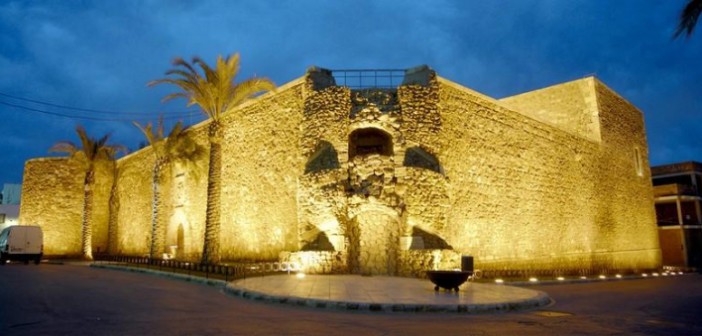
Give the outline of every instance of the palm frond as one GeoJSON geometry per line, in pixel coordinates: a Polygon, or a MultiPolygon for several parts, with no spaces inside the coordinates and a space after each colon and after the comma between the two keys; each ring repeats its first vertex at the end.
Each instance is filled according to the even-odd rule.
{"type": "Polygon", "coordinates": [[[199,75],[200,74],[187,72],[179,69],[172,69],[166,72],[166,76],[177,75],[183,77],[183,79],[193,82],[196,82],[199,75]]]}
{"type": "Polygon", "coordinates": [[[90,137],[82,126],[76,126],[76,132],[81,142],[81,147],[70,141],[62,141],[57,143],[48,150],[51,152],[63,152],[67,153],[72,157],[78,159],[83,165],[84,169],[88,170],[92,169],[97,161],[113,161],[117,153],[122,152],[127,152],[126,147],[119,145],[113,145],[107,144],[110,136],[109,134],[97,139],[90,137]]]}
{"type": "MultiPolygon", "coordinates": [[[[201,59],[198,57],[194,57],[192,61],[193,64],[196,64],[200,66],[200,67],[203,71],[205,75],[205,78],[208,83],[214,83],[218,81],[218,78],[216,72],[208,65],[201,59]]],[[[218,55],[218,59],[222,58],[218,55]]]]}
{"type": "Polygon", "coordinates": [[[229,108],[234,108],[235,107],[244,101],[261,92],[270,91],[275,90],[275,84],[270,80],[266,78],[251,78],[239,83],[230,93],[230,103],[229,108]]]}
{"type": "Polygon", "coordinates": [[[679,18],[679,23],[673,35],[673,38],[677,38],[683,34],[689,37],[691,36],[697,23],[699,17],[702,12],[702,0],[689,0],[687,4],[682,11],[679,18]]]}
{"type": "Polygon", "coordinates": [[[214,69],[198,57],[194,57],[190,63],[178,57],[173,62],[174,68],[165,73],[169,77],[149,82],[149,86],[160,84],[170,84],[178,87],[181,91],[164,96],[163,101],[168,101],[175,98],[187,98],[187,106],[198,105],[205,114],[212,120],[219,120],[221,114],[230,110],[247,99],[262,91],[274,90],[275,86],[271,81],[265,78],[254,78],[236,85],[235,80],[240,68],[240,55],[236,53],[226,58],[218,55],[214,69]]]}
{"type": "Polygon", "coordinates": [[[239,72],[240,68],[240,57],[239,53],[236,53],[228,58],[227,57],[226,64],[226,69],[228,78],[232,78],[229,80],[233,83],[236,82],[236,77],[239,72]]]}
{"type": "Polygon", "coordinates": [[[78,146],[77,146],[73,143],[69,141],[62,141],[53,145],[49,150],[49,152],[57,152],[66,153],[70,155],[74,155],[76,152],[80,150],[78,146]]]}
{"type": "Polygon", "coordinates": [[[182,66],[186,68],[189,72],[196,76],[198,74],[194,67],[191,66],[188,62],[183,59],[179,57],[176,57],[172,62],[173,65],[177,67],[178,66],[182,66]]]}
{"type": "Polygon", "coordinates": [[[150,122],[145,125],[147,126],[142,126],[142,125],[135,121],[133,121],[133,123],[144,135],[147,139],[148,143],[153,146],[156,141],[157,141],[152,129],[152,125],[150,122]]]}
{"type": "Polygon", "coordinates": [[[180,136],[183,132],[184,129],[182,121],[178,121],[173,127],[169,133],[168,137],[169,139],[172,138],[180,136]]]}

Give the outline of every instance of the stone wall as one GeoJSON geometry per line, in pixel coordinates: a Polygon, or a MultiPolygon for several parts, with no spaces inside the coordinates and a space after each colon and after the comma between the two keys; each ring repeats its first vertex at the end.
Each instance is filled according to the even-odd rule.
{"type": "Polygon", "coordinates": [[[269,94],[240,108],[223,118],[224,132],[224,141],[222,145],[223,157],[222,224],[221,238],[222,256],[225,260],[259,259],[276,260],[280,251],[298,249],[297,232],[297,180],[304,172],[305,168],[299,134],[301,121],[303,117],[303,78],[282,86],[273,94],[269,94]]]}
{"type": "MultiPolygon", "coordinates": [[[[48,256],[81,256],[81,238],[82,216],[84,195],[83,190],[84,172],[79,164],[74,160],[67,158],[41,158],[27,161],[25,167],[19,221],[21,225],[40,225],[44,232],[44,253],[48,256]]],[[[93,227],[93,250],[105,252],[107,245],[107,222],[108,218],[107,205],[109,190],[98,184],[94,188],[94,200],[92,221],[93,227]]],[[[97,167],[96,180],[110,179],[110,165],[101,165],[97,167]]]]}
{"type": "Polygon", "coordinates": [[[149,254],[151,234],[152,192],[152,168],[155,161],[151,151],[148,147],[119,160],[118,164],[117,195],[119,202],[119,207],[117,217],[116,240],[116,252],[122,255],[145,256],[149,254]]]}
{"type": "Polygon", "coordinates": [[[564,131],[581,136],[592,141],[600,141],[600,123],[596,98],[593,94],[595,82],[592,78],[577,80],[513,96],[500,99],[500,104],[506,107],[564,131]]]}
{"type": "Polygon", "coordinates": [[[476,256],[476,268],[498,270],[502,269],[553,270],[565,272],[589,272],[595,269],[629,269],[654,268],[660,265],[659,251],[655,241],[655,225],[650,177],[646,171],[640,177],[634,169],[634,146],[639,147],[643,157],[647,156],[641,113],[589,77],[591,90],[588,94],[597,98],[602,130],[602,143],[590,141],[503,107],[498,102],[446,81],[441,85],[441,113],[444,127],[441,136],[446,145],[438,155],[450,180],[451,200],[448,234],[450,244],[459,252],[476,256]]]}

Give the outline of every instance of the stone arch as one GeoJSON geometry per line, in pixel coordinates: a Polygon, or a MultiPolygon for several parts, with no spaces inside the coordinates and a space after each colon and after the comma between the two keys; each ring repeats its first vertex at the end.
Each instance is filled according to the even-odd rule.
{"type": "Polygon", "coordinates": [[[393,145],[392,136],[388,133],[378,128],[369,127],[367,128],[360,128],[353,131],[349,136],[348,146],[349,162],[354,157],[358,155],[362,155],[377,154],[385,156],[393,156],[393,145]]]}
{"type": "Polygon", "coordinates": [[[315,152],[309,158],[305,166],[305,174],[324,170],[337,169],[340,167],[337,151],[331,143],[322,139],[316,146],[315,152]]]}
{"type": "Polygon", "coordinates": [[[409,167],[413,167],[422,168],[434,171],[441,174],[444,174],[443,168],[436,157],[422,148],[417,146],[418,147],[411,147],[406,150],[403,162],[403,166],[409,167]]]}

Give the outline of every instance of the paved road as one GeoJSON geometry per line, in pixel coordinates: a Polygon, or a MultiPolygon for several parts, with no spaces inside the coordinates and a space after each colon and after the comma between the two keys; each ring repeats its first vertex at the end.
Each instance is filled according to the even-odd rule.
{"type": "Polygon", "coordinates": [[[694,274],[669,278],[533,287],[547,292],[557,302],[552,306],[531,312],[481,315],[389,313],[351,313],[262,303],[228,296],[217,288],[147,275],[69,265],[29,265],[11,264],[0,268],[0,335],[234,335],[280,335],[284,334],[315,335],[355,334],[360,335],[604,335],[611,334],[702,335],[702,275],[694,274]]]}

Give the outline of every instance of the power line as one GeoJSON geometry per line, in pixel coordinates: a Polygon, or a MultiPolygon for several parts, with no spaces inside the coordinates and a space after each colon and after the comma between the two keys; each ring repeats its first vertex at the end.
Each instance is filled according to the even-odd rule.
{"type": "MultiPolygon", "coordinates": [[[[16,108],[30,111],[44,114],[66,118],[75,119],[86,120],[101,121],[124,122],[132,122],[134,119],[118,118],[106,118],[85,116],[73,115],[65,114],[52,111],[48,111],[10,103],[0,101],[0,104],[16,108]]],[[[182,116],[171,116],[163,117],[164,120],[170,120],[181,119],[188,116],[193,116],[194,114],[182,116]]],[[[156,114],[155,113],[150,115],[152,116],[156,114]]]]}
{"type": "MultiPolygon", "coordinates": [[[[59,108],[77,111],[88,112],[99,114],[108,114],[112,115],[117,114],[125,115],[144,116],[152,116],[157,113],[145,112],[127,112],[115,111],[92,109],[83,108],[64,105],[32,99],[20,97],[1,92],[0,91],[0,96],[8,97],[8,98],[44,105],[59,108]]],[[[186,114],[183,116],[191,116],[200,113],[196,111],[190,110],[188,111],[174,111],[168,113],[177,114],[186,114]]]]}

